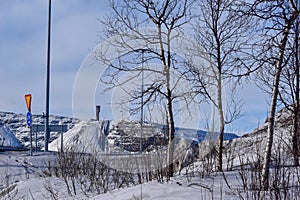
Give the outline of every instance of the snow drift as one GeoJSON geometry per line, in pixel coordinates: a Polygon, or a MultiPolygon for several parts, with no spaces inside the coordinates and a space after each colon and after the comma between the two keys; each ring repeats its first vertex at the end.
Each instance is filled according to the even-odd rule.
{"type": "Polygon", "coordinates": [[[60,135],[57,139],[50,143],[48,149],[51,151],[59,151],[63,148],[64,152],[66,149],[66,151],[71,150],[75,152],[86,152],[93,153],[96,151],[104,151],[103,147],[105,146],[105,136],[103,133],[101,125],[98,121],[82,121],[74,126],[74,127],[67,132],[63,134],[63,138],[62,139],[60,135]],[[60,145],[63,144],[63,147],[60,145]]]}
{"type": "Polygon", "coordinates": [[[16,138],[12,131],[2,123],[0,121],[0,147],[20,148],[23,148],[23,146],[21,142],[16,138]]]}

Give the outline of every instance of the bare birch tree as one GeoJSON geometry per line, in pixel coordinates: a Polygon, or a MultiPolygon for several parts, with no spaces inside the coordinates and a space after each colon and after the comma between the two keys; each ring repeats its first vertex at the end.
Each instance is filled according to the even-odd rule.
{"type": "MultiPolygon", "coordinates": [[[[280,87],[280,84],[282,73],[287,63],[285,57],[286,49],[288,41],[290,36],[291,30],[299,14],[299,11],[296,6],[296,0],[273,0],[271,1],[256,1],[251,5],[252,13],[264,21],[265,25],[265,35],[266,39],[262,45],[267,47],[267,49],[264,49],[264,55],[265,67],[272,71],[272,66],[274,67],[271,88],[271,96],[270,107],[268,117],[268,129],[267,142],[264,157],[264,161],[262,169],[262,174],[261,181],[262,189],[267,190],[269,183],[269,168],[271,160],[271,155],[274,133],[275,115],[280,87]]],[[[263,78],[264,82],[268,79],[263,78]]]]}
{"type": "Polygon", "coordinates": [[[225,125],[231,123],[236,119],[241,116],[242,101],[235,96],[237,85],[242,77],[248,75],[254,70],[247,60],[253,56],[250,43],[252,23],[251,19],[241,11],[243,5],[235,0],[224,1],[220,0],[198,0],[198,6],[199,13],[198,22],[195,27],[196,37],[199,47],[198,56],[205,56],[207,61],[206,67],[196,62],[194,66],[190,66],[190,70],[193,75],[195,84],[204,94],[209,101],[217,110],[219,119],[218,156],[218,170],[222,172],[222,160],[223,138],[225,125]],[[225,96],[230,97],[225,100],[225,96]],[[225,95],[225,87],[227,90],[225,95]]]}
{"type": "MultiPolygon", "coordinates": [[[[173,41],[177,34],[182,32],[184,26],[191,20],[190,11],[193,0],[166,0],[162,1],[156,0],[110,0],[110,6],[113,10],[113,14],[106,17],[102,22],[105,26],[107,38],[112,37],[117,38],[108,45],[113,46],[119,49],[127,49],[126,54],[118,55],[113,61],[102,52],[97,55],[100,60],[105,62],[109,67],[102,82],[106,84],[111,88],[122,85],[132,80],[143,73],[155,74],[149,83],[145,84],[142,92],[138,91],[131,93],[131,101],[133,102],[142,97],[146,99],[140,104],[139,109],[144,105],[164,100],[168,139],[168,147],[167,160],[169,175],[171,178],[174,172],[173,159],[173,152],[174,146],[173,142],[175,130],[174,119],[174,104],[179,99],[189,95],[189,91],[185,91],[179,95],[176,91],[181,80],[184,76],[184,72],[176,74],[172,71],[180,69],[180,59],[172,51],[173,41]],[[136,74],[122,82],[117,79],[125,72],[136,73],[136,74]],[[160,63],[161,67],[156,67],[146,64],[152,61],[157,64],[160,63]],[[143,68],[135,66],[143,64],[143,68]],[[147,28],[152,27],[152,29],[147,28]]],[[[113,52],[117,54],[120,52],[113,52]]]]}
{"type": "MultiPolygon", "coordinates": [[[[291,112],[292,114],[293,121],[292,146],[291,148],[294,159],[294,165],[297,166],[299,165],[299,146],[298,142],[299,134],[299,83],[299,14],[298,18],[295,23],[291,28],[289,36],[287,42],[285,52],[283,59],[283,67],[279,84],[278,91],[278,101],[283,104],[284,108],[291,112]]],[[[280,34],[274,34],[273,32],[272,37],[267,37],[267,40],[273,41],[273,43],[267,42],[263,44],[269,44],[269,49],[268,53],[264,53],[264,57],[267,58],[264,62],[266,66],[260,70],[260,72],[258,75],[259,83],[258,85],[263,91],[271,96],[272,95],[273,81],[274,75],[275,77],[276,68],[268,67],[273,64],[277,62],[274,60],[276,51],[270,49],[276,49],[278,45],[278,39],[274,40],[275,35],[280,36],[280,34]]]]}
{"type": "Polygon", "coordinates": [[[279,87],[279,100],[283,103],[285,108],[291,112],[293,128],[292,129],[292,139],[291,141],[292,145],[291,150],[293,155],[294,161],[294,166],[299,166],[299,146],[298,142],[299,138],[299,111],[300,107],[299,102],[299,84],[300,78],[299,69],[300,65],[299,60],[299,15],[295,24],[292,28],[288,42],[286,51],[285,62],[286,67],[282,71],[282,76],[279,87]]]}

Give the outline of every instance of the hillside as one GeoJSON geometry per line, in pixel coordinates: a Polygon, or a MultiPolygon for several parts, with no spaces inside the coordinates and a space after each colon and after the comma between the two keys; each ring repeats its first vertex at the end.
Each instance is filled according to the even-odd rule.
{"type": "MultiPolygon", "coordinates": [[[[28,148],[30,145],[30,132],[28,126],[27,128],[26,119],[26,115],[24,114],[18,114],[10,112],[1,112],[0,110],[0,123],[4,124],[16,137],[24,146],[28,148]]],[[[75,124],[79,123],[80,120],[73,118],[66,117],[60,116],[56,116],[50,115],[49,118],[49,124],[64,124],[69,125],[71,129],[75,124]]],[[[44,133],[40,131],[37,135],[38,144],[38,148],[42,149],[44,146],[44,133]]],[[[42,124],[44,123],[44,119],[42,115],[33,115],[33,124],[42,124]]],[[[58,133],[51,133],[50,137],[50,141],[54,140],[58,137],[58,133]]]]}
{"type": "MultiPolygon", "coordinates": [[[[105,134],[111,147],[115,150],[119,148],[127,151],[136,152],[140,150],[140,124],[137,122],[131,121],[106,121],[107,123],[105,128],[107,129],[105,134]]],[[[78,119],[68,117],[49,115],[49,124],[61,124],[68,125],[70,132],[66,134],[66,138],[74,137],[76,138],[80,137],[81,141],[78,142],[88,146],[89,144],[82,141],[87,141],[87,139],[92,137],[88,135],[94,134],[98,135],[101,131],[105,131],[101,121],[96,128],[92,121],[88,122],[82,122],[78,119]],[[89,124],[93,127],[88,128],[88,133],[83,133],[89,124]],[[73,130],[71,129],[77,124],[80,126],[73,130]],[[80,136],[83,134],[84,138],[80,136]]],[[[23,114],[18,114],[10,112],[0,112],[0,122],[4,124],[16,137],[27,149],[30,145],[30,138],[29,129],[26,124],[26,116],[23,114]]],[[[143,130],[143,150],[147,149],[154,141],[154,140],[162,142],[166,137],[163,132],[163,126],[159,125],[152,126],[145,124],[143,130]]],[[[206,139],[207,131],[191,129],[176,127],[176,134],[177,138],[184,138],[191,142],[194,141],[198,143],[206,139]]],[[[44,132],[38,132],[37,135],[38,149],[42,149],[44,146],[44,132]]],[[[33,115],[33,124],[44,124],[44,119],[42,115],[33,115]]],[[[60,134],[55,132],[50,132],[50,143],[57,139],[60,141],[60,134]]],[[[230,133],[225,133],[224,140],[231,140],[238,137],[237,135],[230,133]]],[[[51,150],[59,149],[60,142],[55,141],[55,144],[59,144],[58,146],[53,144],[51,146],[51,150]]],[[[70,146],[70,140],[65,140],[65,146],[70,146]]],[[[209,133],[213,135],[217,135],[215,132],[215,134],[209,133]]],[[[35,134],[34,139],[35,141],[35,134]]]]}
{"type": "MultiPolygon", "coordinates": [[[[70,149],[78,151],[92,152],[96,149],[102,152],[113,153],[128,152],[151,151],[158,146],[164,146],[167,142],[167,137],[162,126],[160,125],[143,124],[142,127],[139,122],[133,121],[107,121],[83,121],[75,125],[74,128],[65,133],[63,137],[63,143],[64,149],[70,149]]],[[[206,139],[207,132],[200,130],[181,128],[177,127],[175,131],[175,143],[178,143],[182,138],[189,144],[195,143],[197,144],[206,139]]],[[[61,138],[60,136],[49,145],[49,149],[53,151],[61,150],[61,138]]],[[[225,133],[224,140],[231,140],[239,137],[235,134],[229,133],[225,133]]]]}
{"type": "MultiPolygon", "coordinates": [[[[225,147],[225,153],[227,154],[227,158],[232,161],[230,162],[240,163],[242,158],[244,163],[254,162],[258,160],[256,159],[262,160],[267,142],[267,125],[268,127],[267,121],[256,129],[242,136],[241,138],[235,139],[225,147]]],[[[280,156],[281,162],[283,162],[287,165],[292,164],[292,136],[293,132],[292,117],[291,111],[287,109],[283,109],[276,113],[275,122],[274,133],[272,159],[280,156]]]]}

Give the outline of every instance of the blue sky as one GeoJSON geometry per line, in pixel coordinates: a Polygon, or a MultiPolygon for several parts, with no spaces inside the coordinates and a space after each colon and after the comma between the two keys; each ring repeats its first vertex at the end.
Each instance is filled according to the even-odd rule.
{"type": "MultiPolygon", "coordinates": [[[[20,113],[26,112],[26,107],[24,107],[24,93],[32,93],[33,97],[32,104],[32,112],[37,114],[43,112],[45,105],[45,89],[47,34],[48,6],[48,0],[0,0],[0,67],[1,69],[0,88],[2,98],[0,102],[0,110],[9,111],[20,113]]],[[[104,15],[105,7],[105,2],[97,0],[52,0],[52,21],[51,56],[51,112],[54,114],[60,114],[71,115],[72,87],[77,71],[85,57],[89,52],[100,40],[98,34],[101,30],[101,26],[97,19],[104,15]]]]}
{"type": "MultiPolygon", "coordinates": [[[[0,80],[0,90],[1,94],[0,107],[0,111],[7,111],[25,114],[27,112],[24,97],[25,93],[31,93],[33,97],[32,102],[32,114],[42,114],[45,109],[45,102],[47,35],[48,5],[48,0],[0,0],[0,67],[1,71],[0,80]]],[[[72,116],[72,95],[74,82],[78,71],[85,58],[88,54],[101,40],[99,34],[101,35],[102,28],[100,22],[96,19],[102,17],[109,11],[106,1],[98,0],[52,0],[52,26],[51,49],[51,83],[50,106],[50,114],[54,114],[68,116],[72,116]]],[[[250,84],[245,86],[239,91],[239,95],[244,99],[245,103],[243,108],[244,116],[233,124],[228,127],[229,131],[245,132],[257,127],[258,122],[262,123],[267,115],[268,107],[266,96],[261,93],[257,88],[250,84]]],[[[205,122],[200,122],[200,128],[205,122]]]]}

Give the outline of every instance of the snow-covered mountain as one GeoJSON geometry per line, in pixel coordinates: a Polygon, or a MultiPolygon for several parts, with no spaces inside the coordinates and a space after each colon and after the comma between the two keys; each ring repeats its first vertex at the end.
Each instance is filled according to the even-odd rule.
{"type": "MultiPolygon", "coordinates": [[[[112,153],[129,152],[150,151],[154,150],[157,146],[164,146],[167,142],[167,136],[162,125],[145,124],[141,125],[138,121],[123,121],[125,120],[117,121],[95,121],[83,121],[75,125],[73,129],[71,129],[63,135],[63,149],[65,150],[72,149],[72,151],[94,153],[95,151],[100,152],[112,153]]],[[[207,132],[200,130],[181,128],[177,127],[175,131],[175,144],[179,143],[184,138],[186,145],[198,144],[199,143],[206,139],[207,132]]],[[[49,145],[49,149],[53,151],[57,151],[61,150],[61,144],[62,142],[61,137],[59,137],[49,145]]],[[[226,133],[224,139],[225,140],[231,140],[239,137],[234,134],[226,133]]],[[[210,133],[210,136],[217,135],[210,133]]]]}
{"type": "MultiPolygon", "coordinates": [[[[164,144],[166,139],[165,135],[161,132],[163,131],[156,126],[148,124],[141,126],[139,122],[131,121],[109,121],[83,121],[75,125],[75,127],[64,134],[63,139],[63,145],[64,149],[70,149],[81,152],[83,151],[91,153],[95,151],[114,153],[127,152],[138,152],[140,149],[150,151],[153,144],[164,144]]],[[[61,136],[55,140],[49,145],[49,149],[53,151],[61,150],[61,136]]]]}
{"type": "MultiPolygon", "coordinates": [[[[26,123],[26,115],[24,114],[18,114],[10,112],[1,112],[0,110],[0,123],[3,123],[15,136],[18,140],[20,140],[23,145],[28,148],[30,145],[30,131],[26,123]]],[[[50,115],[49,118],[49,124],[64,124],[69,125],[70,129],[71,128],[76,124],[80,122],[81,121],[75,118],[74,118],[59,116],[50,115]]],[[[44,147],[44,132],[38,132],[37,134],[38,148],[41,148],[40,149],[44,147]]],[[[44,123],[44,119],[43,115],[33,115],[33,124],[42,124],[44,123]]],[[[51,141],[55,140],[58,136],[60,134],[51,131],[50,140],[51,141]]]]}
{"type": "MultiPolygon", "coordinates": [[[[105,137],[107,137],[109,145],[115,150],[118,148],[128,151],[139,151],[140,147],[140,132],[141,128],[139,122],[130,121],[106,121],[105,128],[101,121],[98,125],[96,122],[83,122],[75,118],[51,115],[49,118],[49,124],[61,124],[68,125],[70,130],[64,134],[64,141],[66,142],[65,146],[70,146],[70,140],[77,140],[76,144],[80,145],[79,143],[89,146],[91,144],[87,141],[93,137],[99,137],[100,133],[106,130],[105,137]],[[73,126],[78,125],[77,128],[73,126]],[[94,134],[95,136],[90,136],[94,134]]],[[[26,124],[26,115],[9,112],[0,112],[0,122],[7,126],[16,137],[27,149],[30,145],[30,131],[26,124]]],[[[146,149],[153,144],[154,141],[163,143],[163,141],[166,137],[164,134],[163,126],[157,125],[153,126],[145,124],[143,127],[143,144],[142,149],[146,149]]],[[[176,133],[175,133],[178,138],[184,138],[191,142],[193,141],[198,143],[204,140],[207,135],[207,131],[176,127],[176,133]]],[[[57,145],[51,145],[51,150],[60,149],[60,134],[55,132],[50,132],[50,144],[53,140],[57,145]]],[[[38,132],[37,137],[38,149],[42,149],[44,146],[44,132],[38,132]]],[[[44,124],[44,117],[41,115],[33,115],[33,124],[44,124]]],[[[224,134],[224,140],[231,140],[238,137],[237,135],[229,133],[224,134]]],[[[35,141],[35,134],[34,139],[35,141]]]]}
{"type": "MultiPolygon", "coordinates": [[[[193,129],[176,127],[175,130],[177,135],[185,138],[191,140],[196,141],[199,143],[207,139],[213,140],[217,140],[219,133],[217,132],[208,132],[203,130],[199,130],[193,129]]],[[[239,138],[239,136],[233,133],[224,133],[224,140],[232,140],[236,138],[239,138]]]]}

